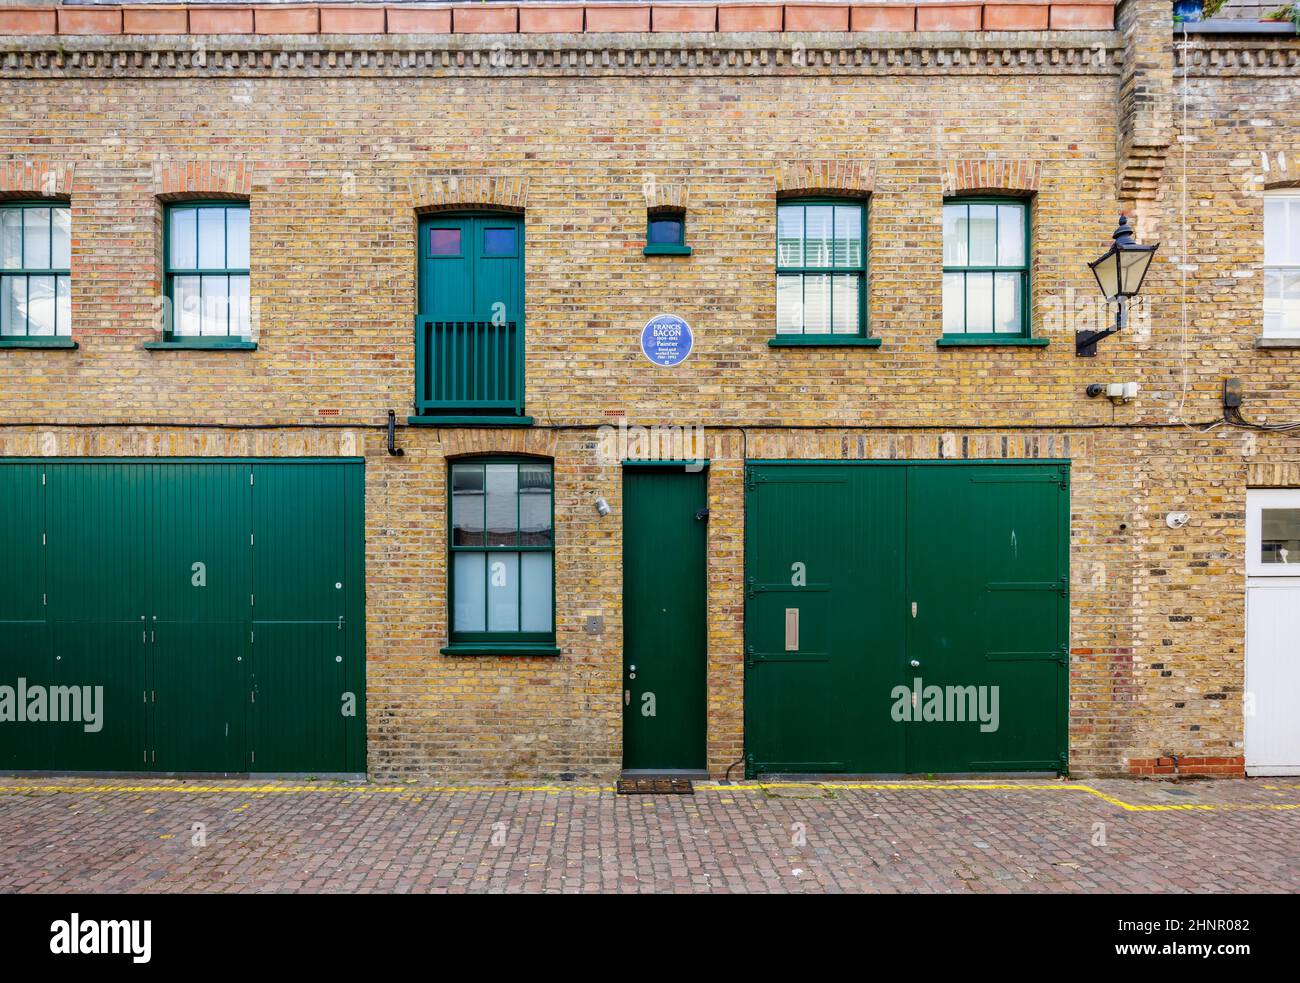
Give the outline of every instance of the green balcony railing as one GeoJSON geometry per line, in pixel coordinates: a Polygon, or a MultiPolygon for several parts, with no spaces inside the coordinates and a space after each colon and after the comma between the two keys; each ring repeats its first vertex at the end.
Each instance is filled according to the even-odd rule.
{"type": "Polygon", "coordinates": [[[522,415],[524,408],[524,359],[522,331],[516,322],[447,321],[420,316],[416,321],[416,412],[422,414],[486,412],[522,415]]]}

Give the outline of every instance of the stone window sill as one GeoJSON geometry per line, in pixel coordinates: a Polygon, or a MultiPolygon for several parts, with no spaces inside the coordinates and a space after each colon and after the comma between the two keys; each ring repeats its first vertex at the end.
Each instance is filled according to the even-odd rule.
{"type": "Polygon", "coordinates": [[[1261,337],[1256,340],[1255,345],[1256,349],[1300,349],[1300,337],[1261,337]]]}
{"type": "Polygon", "coordinates": [[[53,337],[47,336],[45,337],[0,337],[0,348],[25,349],[41,349],[74,350],[78,348],[78,344],[70,337],[64,336],[53,337]]]}

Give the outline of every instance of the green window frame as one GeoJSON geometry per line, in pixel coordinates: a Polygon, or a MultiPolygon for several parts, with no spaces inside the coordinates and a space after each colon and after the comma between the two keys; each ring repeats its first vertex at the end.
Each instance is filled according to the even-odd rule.
{"type": "Polygon", "coordinates": [[[1028,199],[1005,196],[964,196],[945,199],[943,207],[943,343],[1021,344],[1030,342],[1031,211],[1028,199]]]}
{"type": "Polygon", "coordinates": [[[68,201],[45,199],[0,203],[0,341],[21,345],[53,344],[71,338],[71,210],[68,201]]]}
{"type": "Polygon", "coordinates": [[[676,208],[658,208],[647,212],[646,244],[642,253],[647,256],[662,255],[691,255],[693,249],[685,243],[686,214],[684,209],[676,208]]]}
{"type": "Polygon", "coordinates": [[[485,456],[451,461],[448,472],[449,522],[448,607],[449,643],[446,654],[555,654],[554,467],[550,459],[506,456],[485,456]]]}
{"type": "Polygon", "coordinates": [[[200,345],[250,341],[251,333],[250,261],[249,254],[250,206],[246,200],[219,200],[215,201],[186,201],[167,204],[164,216],[164,276],[167,305],[164,333],[167,342],[200,345]]]}
{"type": "Polygon", "coordinates": [[[867,201],[860,199],[805,197],[780,200],[777,205],[776,264],[776,322],[774,344],[810,344],[861,343],[867,340],[867,201]]]}

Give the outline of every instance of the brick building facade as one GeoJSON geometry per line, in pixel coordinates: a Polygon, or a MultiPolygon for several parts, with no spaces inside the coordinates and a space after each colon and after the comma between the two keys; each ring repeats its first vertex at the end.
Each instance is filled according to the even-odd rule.
{"type": "Polygon", "coordinates": [[[746,757],[746,461],[1068,462],[1068,765],[1073,774],[1141,774],[1174,768],[1226,776],[1244,772],[1247,489],[1300,487],[1296,436],[1223,424],[1222,380],[1242,380],[1245,418],[1277,424],[1300,419],[1295,350],[1264,333],[1265,194],[1300,186],[1300,41],[1281,33],[1176,33],[1164,0],[1062,3],[297,7],[0,7],[0,197],[68,205],[71,346],[0,346],[0,455],[15,461],[151,458],[364,460],[364,766],[371,776],[508,779],[616,775],[624,763],[624,470],[599,444],[617,424],[688,427],[707,466],[705,766],[715,776],[746,757]],[[515,421],[417,412],[412,318],[420,312],[422,221],[467,212],[523,216],[526,411],[515,421]],[[450,653],[449,461],[528,454],[554,463],[554,654],[450,653]],[[779,345],[775,258],[779,202],[811,198],[865,206],[864,344],[779,345]],[[937,344],[944,336],[944,201],[969,196],[1028,203],[1027,344],[937,344]],[[200,200],[249,204],[250,344],[219,349],[168,343],[164,228],[169,207],[200,200]],[[1087,263],[1105,251],[1119,212],[1130,214],[1140,241],[1161,243],[1129,326],[1078,359],[1073,333],[1110,323],[1087,263]],[[691,357],[672,368],[647,361],[638,340],[648,320],[670,312],[694,328],[691,357]],[[646,255],[647,215],[684,215],[687,255],[646,255]],[[1088,398],[1089,384],[1137,382],[1136,399],[1088,398]],[[395,410],[397,457],[386,448],[388,411],[395,410]]]}

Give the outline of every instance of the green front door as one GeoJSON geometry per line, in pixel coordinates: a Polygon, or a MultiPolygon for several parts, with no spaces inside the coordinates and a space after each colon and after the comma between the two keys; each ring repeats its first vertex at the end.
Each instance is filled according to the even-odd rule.
{"type": "Polygon", "coordinates": [[[0,704],[0,768],[19,770],[209,772],[359,772],[365,770],[362,470],[360,463],[134,460],[0,462],[0,542],[6,561],[0,572],[0,702],[19,692],[42,692],[28,701],[42,719],[12,720],[0,704]]]}
{"type": "Polygon", "coordinates": [[[874,773],[1058,770],[1066,765],[1068,469],[1064,464],[789,463],[751,464],[747,474],[746,541],[746,748],[749,773],[793,772],[874,773]]]}
{"type": "Polygon", "coordinates": [[[623,495],[624,651],[623,766],[625,770],[666,772],[703,770],[706,766],[706,581],[707,479],[705,471],[689,472],[681,467],[625,467],[623,495]]]}

